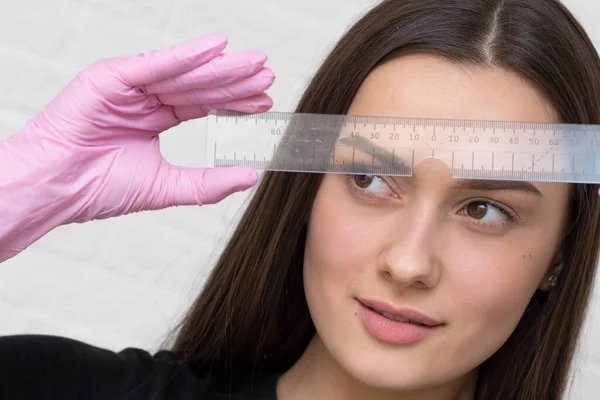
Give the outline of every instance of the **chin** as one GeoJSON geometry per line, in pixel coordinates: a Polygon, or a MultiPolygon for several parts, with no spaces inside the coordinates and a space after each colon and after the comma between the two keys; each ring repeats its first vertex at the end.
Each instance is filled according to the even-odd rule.
{"type": "Polygon", "coordinates": [[[408,392],[419,391],[437,384],[432,381],[432,373],[431,369],[425,370],[425,366],[420,366],[418,362],[401,362],[398,360],[389,360],[390,355],[383,357],[378,357],[372,354],[366,354],[362,351],[361,354],[347,354],[344,360],[338,360],[342,369],[353,379],[364,385],[381,391],[400,392],[408,392]]]}

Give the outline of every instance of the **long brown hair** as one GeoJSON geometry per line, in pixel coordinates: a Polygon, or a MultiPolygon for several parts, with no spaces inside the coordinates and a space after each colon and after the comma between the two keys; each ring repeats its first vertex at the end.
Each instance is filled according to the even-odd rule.
{"type": "MultiPolygon", "coordinates": [[[[583,29],[563,5],[553,0],[386,0],[368,12],[344,34],[311,81],[295,112],[302,113],[345,114],[361,84],[372,70],[388,60],[413,52],[428,52],[462,64],[501,67],[523,75],[547,96],[562,122],[600,124],[600,65],[597,53],[583,29]]],[[[195,368],[209,367],[225,377],[246,376],[260,370],[284,372],[299,358],[315,331],[305,299],[302,276],[306,222],[323,175],[313,174],[272,172],[265,174],[238,225],[194,305],[181,324],[173,349],[195,368]]],[[[594,282],[600,236],[598,188],[594,185],[573,185],[568,221],[560,247],[565,265],[558,278],[558,285],[550,292],[536,292],[516,329],[507,342],[480,367],[477,399],[545,400],[560,399],[567,386],[571,364],[594,282]]]]}

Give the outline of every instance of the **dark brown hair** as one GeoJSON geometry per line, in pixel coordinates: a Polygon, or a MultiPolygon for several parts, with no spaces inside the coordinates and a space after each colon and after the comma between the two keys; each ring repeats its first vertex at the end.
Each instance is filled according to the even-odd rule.
{"type": "MultiPolygon", "coordinates": [[[[386,0],[368,12],[349,29],[336,45],[308,86],[296,110],[300,113],[345,114],[360,86],[370,72],[388,60],[413,52],[424,52],[440,56],[459,64],[475,66],[498,66],[522,75],[545,94],[562,122],[600,124],[600,63],[591,41],[572,15],[556,0],[386,0]]],[[[181,325],[173,349],[195,368],[209,367],[226,377],[247,376],[258,370],[285,371],[300,357],[315,331],[305,299],[302,276],[306,222],[323,175],[313,174],[272,172],[265,174],[234,233],[219,259],[202,292],[181,325]]],[[[481,365],[476,398],[488,400],[559,400],[567,387],[571,364],[594,282],[599,240],[599,203],[596,185],[574,185],[563,241],[560,245],[565,265],[559,275],[557,288],[549,292],[536,292],[514,333],[500,349],[481,365]]]]}

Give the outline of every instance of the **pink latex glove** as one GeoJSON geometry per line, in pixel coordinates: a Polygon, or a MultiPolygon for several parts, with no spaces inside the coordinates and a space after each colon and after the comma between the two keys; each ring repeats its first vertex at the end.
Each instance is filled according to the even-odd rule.
{"type": "Polygon", "coordinates": [[[266,55],[258,50],[234,54],[222,54],[228,39],[222,35],[208,35],[166,49],[113,59],[100,60],[86,68],[20,131],[0,143],[0,262],[12,257],[57,226],[182,205],[201,205],[215,203],[235,192],[244,190],[256,184],[257,174],[253,169],[242,167],[203,169],[184,168],[171,165],[164,160],[159,150],[159,134],[183,121],[206,116],[213,109],[226,109],[248,113],[268,111],[273,101],[264,92],[275,81],[272,71],[264,66],[266,55]]]}

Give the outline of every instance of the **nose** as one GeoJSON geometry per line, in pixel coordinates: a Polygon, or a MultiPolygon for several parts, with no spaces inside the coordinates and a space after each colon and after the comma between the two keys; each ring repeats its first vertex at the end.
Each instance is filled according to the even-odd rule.
{"type": "Polygon", "coordinates": [[[397,225],[394,233],[381,251],[378,262],[379,271],[384,278],[399,287],[404,288],[414,287],[419,288],[431,288],[437,285],[441,276],[442,270],[440,259],[435,249],[437,241],[437,237],[440,233],[439,226],[435,226],[432,216],[411,217],[398,226],[397,225]]]}

